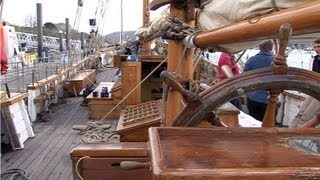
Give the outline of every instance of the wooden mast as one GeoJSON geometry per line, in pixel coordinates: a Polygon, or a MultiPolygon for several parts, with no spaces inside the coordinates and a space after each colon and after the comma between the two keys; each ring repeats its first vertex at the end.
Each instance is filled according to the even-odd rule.
{"type": "MultiPolygon", "coordinates": [[[[193,55],[194,57],[193,49],[187,49],[183,56],[184,46],[181,41],[170,40],[168,47],[168,70],[172,72],[176,72],[177,74],[182,76],[183,79],[192,79],[193,61],[193,55]]],[[[164,125],[167,126],[172,126],[173,122],[175,118],[183,107],[182,101],[182,97],[180,93],[176,91],[169,91],[166,106],[165,118],[164,125]]],[[[178,9],[172,2],[170,5],[170,15],[178,17],[180,20],[185,21],[186,19],[186,11],[184,8],[178,9]]]]}
{"type": "MultiPolygon", "coordinates": [[[[149,0],[143,0],[143,27],[147,27],[149,23],[150,19],[149,4],[149,0]]],[[[150,46],[149,41],[144,41],[142,45],[143,51],[142,50],[142,55],[146,55],[150,54],[150,46]]]]}

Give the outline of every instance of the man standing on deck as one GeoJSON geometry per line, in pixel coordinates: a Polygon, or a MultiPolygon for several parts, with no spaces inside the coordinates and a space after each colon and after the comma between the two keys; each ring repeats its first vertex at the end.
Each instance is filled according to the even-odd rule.
{"type": "MultiPolygon", "coordinates": [[[[270,63],[274,60],[273,48],[274,44],[271,40],[264,43],[259,46],[260,50],[260,52],[254,56],[248,59],[243,70],[243,72],[261,68],[270,67],[270,63]]],[[[265,112],[268,104],[268,100],[269,92],[265,91],[260,91],[258,92],[254,92],[247,95],[247,105],[249,113],[249,115],[262,122],[264,117],[265,112]]]]}
{"type": "MultiPolygon", "coordinates": [[[[240,69],[236,62],[234,61],[234,57],[233,55],[222,52],[222,53],[220,56],[218,63],[218,69],[217,73],[218,77],[218,81],[221,81],[228,78],[229,77],[240,74],[240,69]]],[[[235,99],[231,100],[230,103],[237,107],[240,110],[242,110],[242,105],[240,97],[235,99]]]]}
{"type": "MultiPolygon", "coordinates": [[[[314,117],[316,113],[320,113],[320,102],[316,99],[310,96],[303,102],[303,103],[298,113],[292,121],[290,122],[289,127],[292,128],[297,128],[301,126],[310,120],[314,117]]],[[[320,38],[318,38],[318,39],[314,41],[314,51],[316,52],[316,56],[314,56],[312,70],[313,71],[320,73],[320,38]]]]}
{"type": "Polygon", "coordinates": [[[314,42],[314,51],[316,52],[316,56],[314,56],[312,70],[313,71],[320,73],[320,38],[319,38],[315,41],[314,42]]]}

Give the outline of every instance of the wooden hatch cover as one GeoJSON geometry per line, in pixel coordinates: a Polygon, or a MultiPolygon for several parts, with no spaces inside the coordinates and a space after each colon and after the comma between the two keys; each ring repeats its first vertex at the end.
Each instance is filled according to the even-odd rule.
{"type": "Polygon", "coordinates": [[[122,110],[120,116],[117,127],[116,131],[120,136],[120,141],[133,141],[137,142],[142,141],[147,141],[148,139],[148,128],[150,127],[159,126],[160,124],[161,119],[162,115],[162,111],[161,100],[155,100],[131,106],[122,110]]]}
{"type": "Polygon", "coordinates": [[[174,179],[193,180],[239,179],[316,179],[320,179],[320,138],[319,129],[315,128],[292,129],[286,128],[187,128],[165,127],[151,127],[149,131],[150,154],[152,163],[153,180],[170,180],[174,179]]]}

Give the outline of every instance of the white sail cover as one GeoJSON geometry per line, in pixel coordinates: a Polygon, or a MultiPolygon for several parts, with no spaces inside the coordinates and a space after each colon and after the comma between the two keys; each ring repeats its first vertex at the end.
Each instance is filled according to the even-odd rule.
{"type": "Polygon", "coordinates": [[[271,13],[279,10],[288,8],[300,5],[314,1],[312,0],[238,0],[234,1],[228,0],[212,0],[208,2],[201,11],[199,17],[198,22],[199,20],[199,26],[200,30],[210,30],[229,25],[233,23],[241,21],[247,19],[271,13]]]}
{"type": "MultiPolygon", "coordinates": [[[[240,21],[263,15],[275,12],[284,9],[300,5],[314,1],[312,0],[238,0],[234,1],[228,0],[210,0],[212,1],[207,1],[205,6],[200,12],[198,20],[198,26],[200,30],[204,31],[209,30],[213,30],[222,27],[227,26],[240,21]]],[[[210,47],[217,50],[220,49],[224,49],[230,52],[237,52],[257,46],[266,41],[256,41],[252,42],[223,45],[219,47],[210,47]]]]}

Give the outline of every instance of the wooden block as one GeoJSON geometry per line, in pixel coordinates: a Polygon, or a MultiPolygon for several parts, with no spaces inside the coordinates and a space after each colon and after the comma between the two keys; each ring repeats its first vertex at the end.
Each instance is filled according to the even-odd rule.
{"type": "MultiPolygon", "coordinates": [[[[115,83],[113,82],[101,82],[95,89],[94,91],[98,91],[99,97],[93,97],[93,92],[88,95],[86,99],[87,99],[89,107],[89,118],[97,120],[99,120],[105,116],[117,103],[116,99],[112,98],[112,94],[107,97],[100,97],[100,91],[101,93],[103,87],[108,87],[109,92],[110,91],[115,83]]],[[[122,109],[122,106],[120,105],[106,118],[119,118],[121,109],[122,109]]]]}
{"type": "MultiPolygon", "coordinates": [[[[96,105],[89,104],[89,118],[95,120],[99,120],[105,116],[115,105],[113,104],[108,105],[104,105],[94,104],[96,105]]],[[[120,114],[120,112],[122,108],[120,106],[117,108],[106,117],[106,118],[110,118],[114,119],[115,118],[119,118],[120,114]]]]}
{"type": "Polygon", "coordinates": [[[235,106],[228,102],[229,103],[227,103],[220,107],[215,111],[216,115],[220,118],[220,120],[224,123],[229,127],[239,127],[239,121],[238,116],[240,113],[240,112],[235,106]]]}
{"type": "MultiPolygon", "coordinates": [[[[141,81],[141,62],[122,62],[122,84],[125,84],[125,86],[122,86],[122,96],[127,96],[141,81]]],[[[133,105],[140,104],[141,102],[141,86],[139,86],[126,98],[125,103],[127,105],[133,105]]]]}

